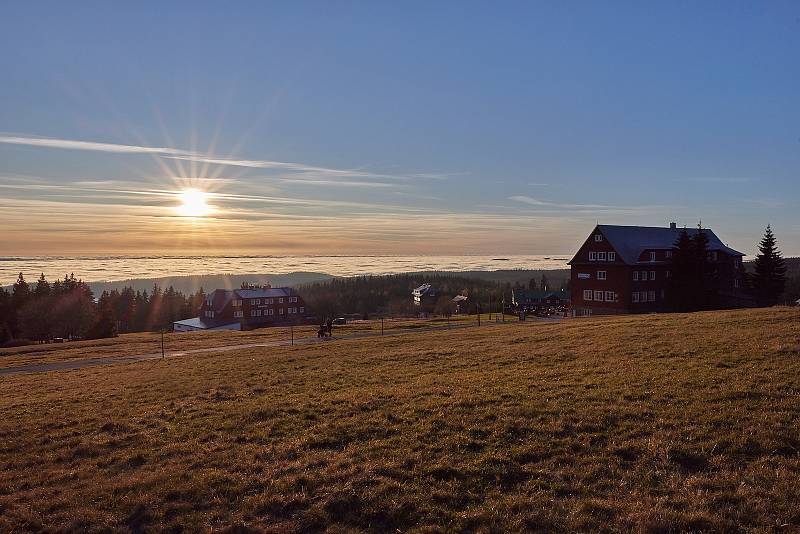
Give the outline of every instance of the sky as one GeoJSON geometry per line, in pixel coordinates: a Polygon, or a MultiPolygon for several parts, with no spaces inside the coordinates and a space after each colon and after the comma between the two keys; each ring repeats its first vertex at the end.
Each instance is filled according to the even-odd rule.
{"type": "Polygon", "coordinates": [[[730,246],[751,255],[766,225],[771,223],[785,255],[800,255],[800,2],[218,2],[6,2],[0,18],[0,239],[0,256],[92,254],[567,254],[577,249],[596,223],[665,226],[709,226],[730,246]]]}

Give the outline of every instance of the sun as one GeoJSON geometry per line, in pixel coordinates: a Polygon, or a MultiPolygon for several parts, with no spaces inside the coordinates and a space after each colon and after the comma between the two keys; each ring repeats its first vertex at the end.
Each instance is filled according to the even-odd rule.
{"type": "Polygon", "coordinates": [[[177,211],[180,215],[188,217],[203,217],[208,215],[212,212],[212,208],[207,202],[209,194],[201,190],[193,188],[188,188],[183,190],[179,193],[179,197],[181,204],[177,207],[177,211]]]}

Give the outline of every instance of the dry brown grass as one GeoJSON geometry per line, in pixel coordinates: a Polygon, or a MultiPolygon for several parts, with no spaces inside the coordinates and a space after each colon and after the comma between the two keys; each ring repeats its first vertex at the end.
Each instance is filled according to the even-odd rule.
{"type": "MultiPolygon", "coordinates": [[[[161,351],[161,334],[150,332],[119,335],[115,338],[110,338],[62,343],[36,344],[0,349],[0,369],[19,366],[102,357],[106,358],[157,353],[161,351]]],[[[290,341],[291,335],[289,327],[281,326],[248,331],[201,331],[186,333],[165,333],[165,351],[172,352],[221,346],[279,341],[290,341]]],[[[385,319],[383,328],[388,334],[395,330],[477,323],[477,316],[454,316],[449,320],[442,318],[410,319],[385,319]]],[[[376,333],[381,330],[381,320],[356,320],[344,325],[334,325],[334,336],[338,337],[356,334],[376,333]]],[[[295,339],[316,337],[317,325],[294,326],[295,339]]],[[[488,322],[489,314],[482,314],[482,322],[488,322]]],[[[517,320],[513,316],[506,315],[506,321],[517,320]]]]}
{"type": "Polygon", "coordinates": [[[0,531],[74,530],[193,531],[233,527],[237,531],[441,531],[636,531],[640,532],[729,531],[785,532],[800,529],[800,311],[784,308],[761,310],[609,318],[443,332],[187,357],[63,372],[0,378],[0,531]]]}

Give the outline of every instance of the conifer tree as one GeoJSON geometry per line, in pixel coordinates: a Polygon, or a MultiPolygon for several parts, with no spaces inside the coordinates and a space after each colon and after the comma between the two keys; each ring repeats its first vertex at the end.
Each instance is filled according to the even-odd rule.
{"type": "Polygon", "coordinates": [[[693,308],[698,309],[712,308],[716,305],[718,298],[718,290],[716,266],[709,259],[709,239],[701,224],[698,224],[697,231],[692,239],[695,269],[693,303],[693,308]]]}
{"type": "Polygon", "coordinates": [[[45,277],[44,273],[41,273],[33,292],[34,296],[38,299],[42,299],[50,296],[50,285],[47,281],[45,277]]]}
{"type": "Polygon", "coordinates": [[[16,337],[19,333],[18,314],[30,299],[30,288],[24,278],[23,273],[20,272],[17,280],[12,288],[11,303],[12,310],[10,315],[9,322],[11,329],[12,335],[16,337]]]}
{"type": "Polygon", "coordinates": [[[781,253],[777,248],[777,241],[769,224],[759,245],[759,253],[754,261],[755,271],[751,279],[752,286],[757,303],[762,306],[771,306],[777,303],[784,290],[786,269],[784,260],[781,253]]]}
{"type": "Polygon", "coordinates": [[[670,308],[677,311],[688,311],[692,309],[694,300],[693,293],[696,285],[694,282],[696,273],[695,264],[694,242],[685,228],[681,232],[673,247],[673,261],[667,297],[670,308]]]}

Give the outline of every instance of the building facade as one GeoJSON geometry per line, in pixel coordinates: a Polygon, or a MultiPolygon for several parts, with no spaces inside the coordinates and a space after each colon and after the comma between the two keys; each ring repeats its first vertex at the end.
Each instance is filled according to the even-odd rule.
{"type": "MultiPolygon", "coordinates": [[[[642,313],[666,311],[674,246],[684,228],[679,230],[673,222],[669,227],[650,227],[597,225],[569,263],[571,270],[570,284],[572,313],[575,317],[603,314],[642,313]]],[[[747,305],[748,298],[743,289],[744,270],[742,264],[743,254],[728,247],[709,229],[685,229],[691,238],[699,231],[703,231],[708,239],[708,259],[715,269],[721,307],[737,307],[747,305]]]]}
{"type": "Polygon", "coordinates": [[[429,314],[433,312],[438,298],[438,291],[431,284],[425,283],[413,290],[412,295],[413,303],[418,313],[429,314]]]}
{"type": "Polygon", "coordinates": [[[176,322],[174,326],[176,331],[222,329],[233,329],[248,330],[261,327],[305,323],[306,306],[301,296],[290,287],[276,288],[251,285],[232,290],[217,289],[208,294],[201,307],[199,317],[176,322]]]}
{"type": "Polygon", "coordinates": [[[570,294],[565,290],[552,291],[546,290],[512,289],[512,306],[516,309],[521,311],[526,310],[528,311],[540,308],[565,307],[569,304],[570,294]]]}

